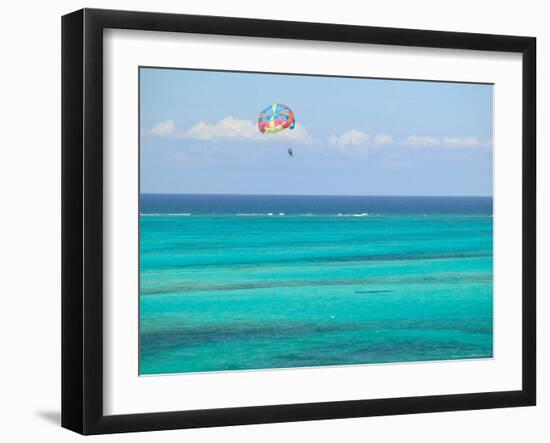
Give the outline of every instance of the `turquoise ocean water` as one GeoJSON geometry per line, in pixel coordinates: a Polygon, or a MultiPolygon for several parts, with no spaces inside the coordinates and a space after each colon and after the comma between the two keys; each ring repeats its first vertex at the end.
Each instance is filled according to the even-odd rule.
{"type": "Polygon", "coordinates": [[[493,236],[492,197],[370,197],[141,195],[140,227],[140,374],[150,374],[299,367],[480,358],[493,357],[493,323],[492,266],[493,236]]]}

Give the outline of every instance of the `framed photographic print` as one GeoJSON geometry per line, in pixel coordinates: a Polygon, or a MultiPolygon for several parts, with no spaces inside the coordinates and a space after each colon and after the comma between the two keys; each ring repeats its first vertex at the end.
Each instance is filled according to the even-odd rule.
{"type": "Polygon", "coordinates": [[[84,434],[93,434],[535,405],[536,394],[535,295],[535,73],[535,38],[217,17],[84,9],[62,17],[63,170],[62,426],[84,434]]]}

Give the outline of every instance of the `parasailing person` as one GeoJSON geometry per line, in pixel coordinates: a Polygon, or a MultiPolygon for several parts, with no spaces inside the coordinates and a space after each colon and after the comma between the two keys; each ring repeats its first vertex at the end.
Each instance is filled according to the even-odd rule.
{"type": "MultiPolygon", "coordinates": [[[[293,130],[296,122],[293,112],[287,105],[281,104],[272,104],[261,112],[258,118],[258,129],[263,134],[275,134],[283,131],[287,129],[293,130]]],[[[288,138],[287,141],[287,150],[289,157],[294,157],[293,149],[288,144],[288,138]]]]}

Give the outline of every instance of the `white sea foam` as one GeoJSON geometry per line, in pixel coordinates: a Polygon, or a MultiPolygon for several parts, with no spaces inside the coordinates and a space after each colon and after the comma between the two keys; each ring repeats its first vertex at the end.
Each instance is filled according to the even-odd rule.
{"type": "Polygon", "coordinates": [[[315,213],[304,213],[288,214],[283,212],[277,213],[267,212],[269,213],[237,213],[233,216],[244,217],[267,217],[278,216],[301,217],[317,217],[321,218],[332,217],[373,217],[377,216],[376,214],[364,213],[339,213],[335,214],[325,213],[313,214],[315,213]]]}
{"type": "Polygon", "coordinates": [[[152,217],[177,217],[190,216],[193,214],[189,213],[140,213],[141,216],[152,217]]]}
{"type": "Polygon", "coordinates": [[[316,214],[312,213],[304,213],[288,214],[284,212],[275,213],[271,212],[265,213],[246,213],[226,214],[222,213],[216,214],[209,214],[177,213],[140,213],[140,216],[147,217],[186,217],[190,216],[205,217],[228,217],[232,216],[241,217],[271,217],[275,216],[304,217],[317,217],[321,218],[325,217],[375,217],[379,216],[378,214],[360,213],[336,213],[331,214],[323,213],[316,214]]]}
{"type": "MultiPolygon", "coordinates": [[[[270,217],[275,215],[276,214],[270,212],[268,213],[239,213],[235,214],[236,216],[243,217],[270,217]]],[[[284,213],[279,213],[276,215],[280,216],[284,216],[286,214],[284,213]]]]}
{"type": "Polygon", "coordinates": [[[339,213],[338,213],[337,216],[340,217],[367,217],[371,215],[367,213],[347,214],[339,213]]]}
{"type": "Polygon", "coordinates": [[[257,217],[266,216],[269,214],[261,213],[237,213],[236,216],[243,217],[257,217]]]}

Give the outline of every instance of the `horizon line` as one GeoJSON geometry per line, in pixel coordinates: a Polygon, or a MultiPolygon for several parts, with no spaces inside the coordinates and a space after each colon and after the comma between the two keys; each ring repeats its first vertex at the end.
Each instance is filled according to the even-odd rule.
{"type": "Polygon", "coordinates": [[[437,198],[493,198],[493,195],[426,195],[388,194],[377,195],[375,194],[260,194],[262,193],[255,194],[233,193],[193,193],[171,192],[139,192],[140,196],[143,195],[182,195],[205,196],[257,196],[268,197],[272,196],[291,197],[414,197],[437,198]]]}

